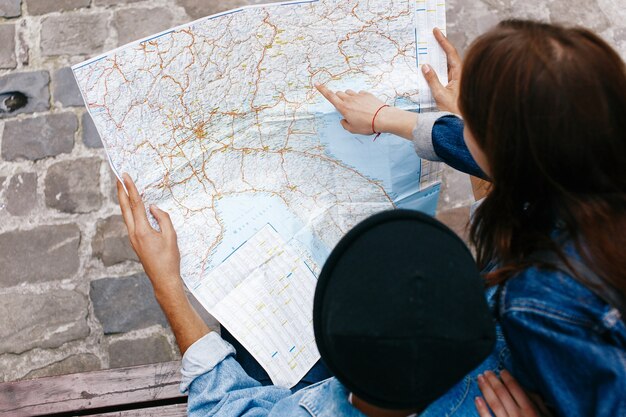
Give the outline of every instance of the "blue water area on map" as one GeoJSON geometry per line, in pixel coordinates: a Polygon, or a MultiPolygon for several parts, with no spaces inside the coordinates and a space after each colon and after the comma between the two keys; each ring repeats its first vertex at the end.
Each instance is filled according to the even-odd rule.
{"type": "Polygon", "coordinates": [[[382,135],[374,142],[374,136],[352,135],[345,131],[340,123],[341,117],[337,112],[326,115],[318,115],[320,121],[318,125],[319,140],[326,148],[329,155],[355,168],[369,178],[381,181],[384,187],[392,198],[397,207],[422,211],[431,215],[435,215],[440,186],[436,185],[420,191],[421,160],[417,155],[411,142],[402,138],[388,134],[382,135]]]}
{"type": "Polygon", "coordinates": [[[287,243],[293,239],[297,240],[303,248],[307,248],[308,255],[321,267],[329,253],[329,249],[321,242],[315,236],[297,216],[289,210],[283,201],[278,196],[255,193],[252,195],[245,195],[229,196],[219,199],[216,205],[216,209],[224,224],[229,225],[235,225],[226,228],[223,239],[213,256],[215,266],[221,263],[245,242],[269,223],[287,243]]]}
{"type": "MultiPolygon", "coordinates": [[[[341,117],[335,113],[325,115],[318,115],[318,133],[320,142],[326,147],[326,152],[331,156],[355,168],[371,179],[380,180],[397,207],[422,211],[434,216],[440,189],[439,183],[420,191],[420,181],[421,162],[410,141],[391,135],[382,135],[374,142],[373,136],[351,135],[344,130],[339,122],[341,117]]],[[[216,209],[224,224],[229,225],[224,232],[223,240],[213,255],[213,264],[218,265],[267,224],[271,225],[285,241],[306,249],[310,257],[320,266],[325,262],[331,248],[326,247],[306,224],[287,208],[284,202],[277,196],[269,194],[265,195],[258,193],[223,197],[216,204],[216,209]]]]}
{"type": "Polygon", "coordinates": [[[287,240],[304,226],[294,214],[290,212],[280,198],[268,194],[254,193],[254,195],[247,195],[227,196],[217,200],[216,207],[218,214],[226,228],[223,240],[213,257],[218,265],[244,242],[269,223],[274,227],[281,236],[287,240]]]}

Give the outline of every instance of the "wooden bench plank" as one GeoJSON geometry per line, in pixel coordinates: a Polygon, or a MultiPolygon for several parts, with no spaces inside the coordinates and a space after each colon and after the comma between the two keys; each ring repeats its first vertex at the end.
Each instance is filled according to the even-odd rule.
{"type": "Polygon", "coordinates": [[[169,362],[140,366],[67,375],[6,383],[0,384],[0,416],[9,416],[13,417],[50,414],[85,410],[122,405],[172,399],[184,397],[178,389],[181,378],[180,371],[180,361],[169,362]]]}
{"type": "Polygon", "coordinates": [[[131,410],[101,414],[90,415],[89,417],[151,417],[155,416],[162,417],[185,417],[187,414],[187,404],[176,404],[162,407],[153,407],[136,410],[131,410]]]}

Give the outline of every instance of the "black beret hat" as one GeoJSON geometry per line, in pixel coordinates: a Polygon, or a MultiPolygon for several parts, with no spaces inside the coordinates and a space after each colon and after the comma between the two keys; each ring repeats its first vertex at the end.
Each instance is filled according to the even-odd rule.
{"type": "Polygon", "coordinates": [[[316,342],[323,361],[341,382],[358,397],[378,407],[390,409],[424,409],[485,360],[492,350],[495,342],[495,326],[484,296],[484,285],[470,251],[459,237],[443,224],[429,216],[410,210],[391,210],[372,216],[355,227],[336,246],[322,269],[315,292],[313,318],[316,342]]]}

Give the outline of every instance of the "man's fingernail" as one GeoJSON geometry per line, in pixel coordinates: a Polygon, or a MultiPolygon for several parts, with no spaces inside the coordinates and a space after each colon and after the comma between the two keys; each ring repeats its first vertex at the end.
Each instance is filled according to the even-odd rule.
{"type": "Polygon", "coordinates": [[[319,81],[318,83],[317,81],[314,85],[316,86],[314,87],[319,87],[320,85],[319,81]]]}
{"type": "Polygon", "coordinates": [[[428,64],[424,64],[422,67],[422,70],[424,74],[428,74],[431,70],[431,68],[428,64]]]}

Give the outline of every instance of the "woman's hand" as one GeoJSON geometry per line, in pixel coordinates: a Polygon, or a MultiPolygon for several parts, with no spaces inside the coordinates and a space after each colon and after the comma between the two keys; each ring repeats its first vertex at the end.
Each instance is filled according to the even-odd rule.
{"type": "Polygon", "coordinates": [[[440,45],[446,54],[448,66],[448,77],[449,83],[444,87],[439,80],[437,75],[430,65],[422,65],[422,71],[425,78],[428,83],[439,110],[446,111],[456,114],[460,114],[457,103],[458,99],[462,65],[462,61],[456,49],[443,34],[439,28],[434,28],[434,35],[440,45]]]}
{"type": "Polygon", "coordinates": [[[180,254],[177,242],[177,236],[169,215],[155,206],[151,206],[150,210],[160,226],[161,232],[154,230],[148,220],[143,202],[134,183],[127,173],[123,177],[125,186],[128,191],[128,196],[121,183],[117,183],[118,197],[123,217],[128,230],[130,241],[152,283],[157,299],[161,296],[185,295],[180,276],[180,254]]]}
{"type": "Polygon", "coordinates": [[[322,85],[316,84],[318,90],[340,113],[344,119],[340,121],[344,129],[354,134],[371,135],[375,133],[391,133],[409,140],[412,140],[412,131],[417,121],[417,114],[392,107],[384,107],[386,104],[370,93],[363,91],[357,93],[351,90],[343,92],[334,92],[322,85]]]}
{"type": "Polygon", "coordinates": [[[491,417],[490,409],[496,417],[540,417],[531,400],[510,373],[504,370],[500,374],[500,379],[492,372],[488,372],[478,377],[478,383],[484,398],[476,397],[475,404],[480,417],[491,417]]]}
{"type": "MultiPolygon", "coordinates": [[[[372,122],[377,111],[386,104],[370,93],[363,91],[357,93],[352,90],[334,92],[320,84],[315,84],[318,90],[341,114],[344,118],[341,123],[345,130],[355,134],[370,135],[376,132],[380,132],[378,124],[375,125],[375,132],[372,129],[372,122]]],[[[387,110],[385,107],[381,112],[387,110]]]]}
{"type": "MultiPolygon", "coordinates": [[[[382,107],[386,104],[370,93],[364,91],[356,92],[352,90],[334,92],[319,83],[315,86],[320,92],[337,110],[344,118],[341,122],[342,126],[348,131],[355,134],[370,135],[378,132],[391,133],[412,141],[412,131],[417,121],[417,114],[392,107],[382,107]]],[[[441,84],[435,71],[429,65],[424,65],[422,69],[424,76],[430,87],[434,98],[440,110],[460,114],[457,104],[462,63],[461,59],[457,51],[438,28],[434,32],[435,37],[447,55],[449,84],[445,87],[441,84]]]]}

